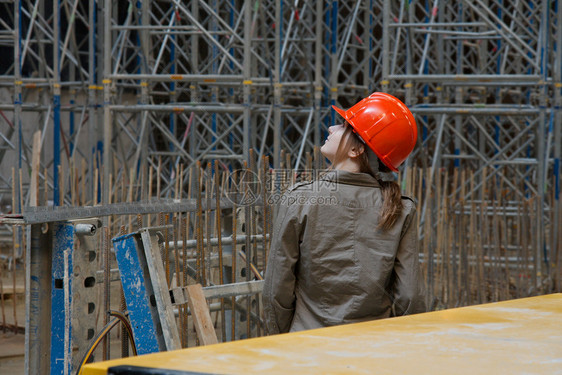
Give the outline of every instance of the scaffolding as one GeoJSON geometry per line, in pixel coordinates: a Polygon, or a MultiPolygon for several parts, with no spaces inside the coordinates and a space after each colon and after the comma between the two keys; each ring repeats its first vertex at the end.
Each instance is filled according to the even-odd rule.
{"type": "MultiPolygon", "coordinates": [[[[558,105],[560,100],[560,40],[558,2],[541,1],[494,2],[478,1],[370,1],[338,2],[145,1],[141,2],[56,1],[52,3],[39,1],[3,1],[1,38],[4,55],[14,57],[3,62],[1,82],[14,100],[2,105],[2,160],[16,160],[16,169],[30,170],[31,137],[23,137],[32,129],[43,130],[42,144],[45,154],[41,165],[51,171],[47,177],[55,205],[64,205],[59,201],[61,184],[58,166],[80,157],[88,160],[89,200],[93,201],[94,170],[102,164],[106,196],[110,173],[116,179],[133,168],[137,174],[160,161],[164,195],[174,183],[173,169],[179,162],[191,167],[198,161],[217,160],[235,168],[248,158],[249,148],[261,155],[272,155],[276,168],[280,165],[281,149],[293,156],[292,167],[303,167],[303,154],[319,144],[327,127],[335,120],[331,104],[347,105],[375,90],[388,91],[404,99],[417,116],[421,131],[420,143],[409,165],[425,163],[435,171],[439,166],[470,166],[480,174],[484,166],[495,166],[495,174],[524,197],[525,191],[540,192],[559,171],[560,137],[558,105]]],[[[12,181],[9,166],[2,164],[3,195],[10,196],[13,185],[28,192],[28,172],[12,181]]],[[[20,194],[15,194],[16,209],[21,211],[20,194]]]]}
{"type": "MultiPolygon", "coordinates": [[[[440,229],[446,219],[478,208],[483,218],[490,211],[503,213],[501,235],[507,238],[514,225],[510,217],[532,212],[528,223],[535,233],[530,244],[514,244],[491,235],[482,245],[505,257],[531,251],[535,293],[544,285],[561,284],[560,235],[562,205],[559,198],[561,164],[562,12],[557,1],[534,0],[406,1],[374,0],[352,1],[251,1],[229,0],[186,1],[172,0],[121,1],[93,0],[1,0],[0,5],[0,94],[7,98],[0,106],[0,199],[4,212],[22,213],[29,205],[80,206],[109,205],[120,195],[122,201],[147,201],[151,198],[189,198],[189,171],[215,160],[223,171],[233,171],[255,163],[253,170],[261,169],[265,154],[271,156],[271,169],[306,169],[325,136],[327,127],[339,120],[330,105],[347,108],[373,91],[386,91],[402,99],[412,109],[419,127],[419,143],[400,174],[405,191],[419,193],[420,230],[429,285],[436,279],[431,265],[447,254],[434,252],[442,241],[440,229]],[[32,155],[42,149],[39,165],[33,166],[32,155]],[[33,146],[33,132],[41,130],[39,141],[33,146]],[[31,179],[35,167],[39,179],[31,179]]],[[[430,286],[430,304],[437,297],[430,286]]],[[[13,233],[16,243],[23,234],[13,233]]],[[[467,295],[461,304],[473,301],[467,295]]]]}

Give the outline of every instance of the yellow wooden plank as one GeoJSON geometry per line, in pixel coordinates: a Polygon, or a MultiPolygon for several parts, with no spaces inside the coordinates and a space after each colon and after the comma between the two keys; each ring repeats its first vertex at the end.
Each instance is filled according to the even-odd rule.
{"type": "Polygon", "coordinates": [[[84,371],[86,375],[105,375],[108,367],[122,364],[208,373],[235,374],[385,374],[522,374],[547,374],[560,373],[562,365],[562,293],[441,311],[397,318],[340,326],[201,347],[98,363],[88,365],[84,371]]]}

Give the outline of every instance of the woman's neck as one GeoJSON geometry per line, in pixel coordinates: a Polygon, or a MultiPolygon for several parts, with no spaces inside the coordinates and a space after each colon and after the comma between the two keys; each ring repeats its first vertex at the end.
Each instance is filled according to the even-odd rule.
{"type": "Polygon", "coordinates": [[[354,173],[360,173],[360,166],[359,164],[356,160],[349,158],[346,159],[341,161],[333,166],[333,169],[338,170],[342,170],[354,173]]]}

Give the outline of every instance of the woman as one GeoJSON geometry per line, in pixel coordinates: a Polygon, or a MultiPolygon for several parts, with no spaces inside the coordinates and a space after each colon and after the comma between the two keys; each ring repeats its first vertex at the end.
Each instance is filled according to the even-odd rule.
{"type": "Polygon", "coordinates": [[[417,129],[412,114],[402,102],[386,93],[374,93],[346,111],[333,107],[347,122],[329,128],[329,135],[320,152],[331,161],[331,169],[321,178],[316,181],[297,184],[288,190],[280,206],[274,227],[263,292],[264,311],[269,334],[288,332],[416,313],[425,311],[422,283],[419,267],[415,202],[402,196],[392,173],[412,151],[417,138],[417,129]]]}

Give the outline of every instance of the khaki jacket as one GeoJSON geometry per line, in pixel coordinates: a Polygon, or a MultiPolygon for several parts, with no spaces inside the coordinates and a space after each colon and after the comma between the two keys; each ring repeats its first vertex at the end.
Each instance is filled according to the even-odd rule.
{"type": "Polygon", "coordinates": [[[368,174],[342,171],[329,171],[325,176],[313,182],[296,184],[282,197],[274,226],[263,292],[264,311],[269,334],[302,330],[422,312],[426,310],[419,261],[415,202],[403,196],[403,213],[393,228],[385,232],[377,228],[382,202],[380,184],[368,174]]]}

